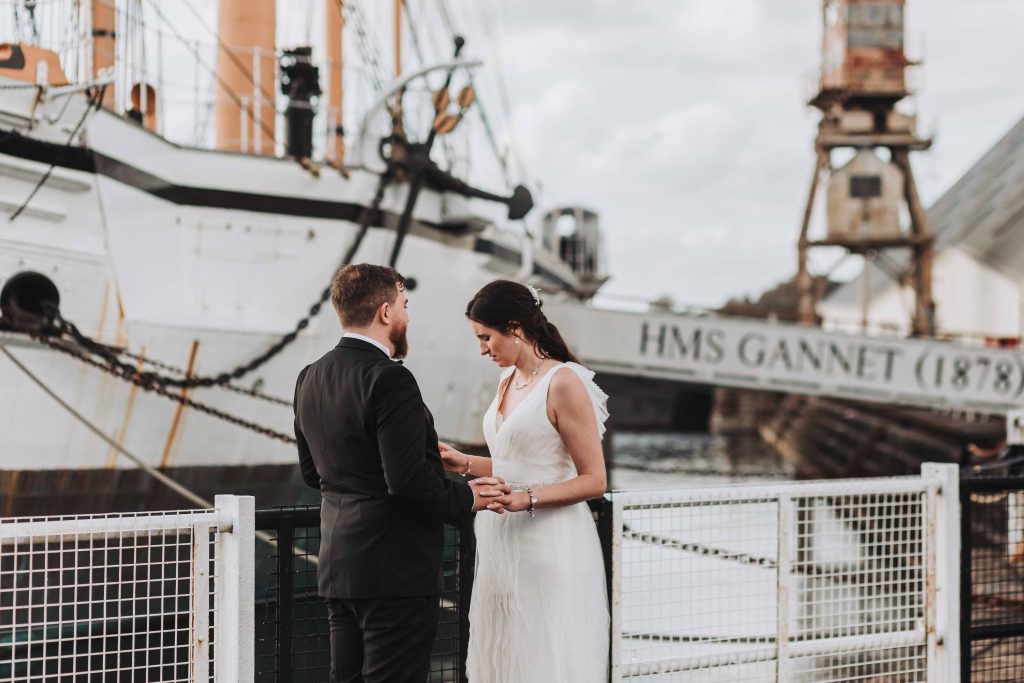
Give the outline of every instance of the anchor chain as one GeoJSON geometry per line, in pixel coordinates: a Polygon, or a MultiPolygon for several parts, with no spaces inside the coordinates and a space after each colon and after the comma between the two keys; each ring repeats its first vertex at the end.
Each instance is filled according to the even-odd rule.
{"type": "MultiPolygon", "coordinates": [[[[61,315],[55,304],[43,303],[43,316],[32,316],[24,314],[8,315],[8,321],[15,331],[25,333],[43,345],[76,358],[86,364],[134,385],[145,391],[151,391],[211,417],[286,443],[295,443],[295,437],[217,409],[171,390],[205,387],[216,387],[291,407],[292,401],[260,393],[255,389],[246,389],[230,384],[231,380],[238,380],[260,367],[294,341],[332,295],[330,285],[322,293],[294,329],[256,357],[229,372],[206,377],[185,377],[180,379],[153,372],[140,372],[136,366],[122,360],[122,356],[164,371],[184,375],[182,370],[158,360],[149,359],[123,349],[96,341],[81,332],[76,325],[61,315]],[[57,340],[66,334],[78,345],[77,349],[57,340]]],[[[359,216],[359,228],[342,261],[342,265],[350,263],[374,220],[378,217],[385,190],[392,177],[390,171],[381,175],[373,202],[359,216]]]]}
{"type": "MultiPolygon", "coordinates": [[[[178,378],[151,371],[142,371],[135,365],[122,361],[122,356],[165,371],[182,375],[187,374],[180,368],[144,357],[97,341],[82,333],[75,324],[63,317],[54,303],[43,303],[43,319],[19,315],[13,317],[14,329],[24,333],[48,347],[77,359],[147,391],[155,393],[187,407],[270,438],[291,444],[296,443],[294,437],[199,402],[173,391],[179,389],[218,387],[280,405],[291,406],[293,402],[259,393],[256,389],[244,389],[231,384],[231,380],[237,380],[263,365],[293,342],[319,312],[330,296],[331,287],[327,286],[296,326],[260,355],[230,371],[215,375],[178,378]],[[77,349],[57,340],[65,334],[77,344],[77,349]]],[[[379,209],[387,186],[393,178],[393,170],[382,173],[373,201],[361,213],[358,231],[342,260],[342,266],[350,263],[366,235],[372,221],[379,218],[379,209]]]]}
{"type": "Polygon", "coordinates": [[[107,365],[84,353],[76,350],[50,337],[37,333],[30,333],[32,337],[41,343],[57,351],[73,357],[84,363],[97,368],[118,378],[129,382],[143,389],[157,394],[190,408],[237,426],[292,445],[296,442],[294,437],[196,401],[181,394],[177,394],[160,384],[147,383],[143,378],[144,373],[140,373],[132,366],[118,361],[117,366],[107,365]],[[124,367],[130,368],[130,372],[123,372],[124,367]]]}
{"type": "MultiPolygon", "coordinates": [[[[263,393],[256,389],[249,389],[231,384],[224,384],[217,387],[228,391],[273,404],[290,408],[294,406],[292,401],[263,393]]],[[[166,363],[154,360],[139,354],[134,353],[127,350],[121,350],[120,355],[168,372],[183,376],[188,374],[185,369],[166,363]]]]}
{"type": "MultiPolygon", "coordinates": [[[[121,350],[99,343],[80,332],[74,324],[64,319],[54,305],[44,306],[44,312],[51,320],[59,332],[68,335],[88,353],[99,357],[126,377],[138,377],[140,388],[157,387],[184,389],[216,386],[230,388],[230,382],[241,378],[262,366],[291,344],[320,311],[323,305],[330,297],[331,288],[329,284],[303,318],[298,321],[294,329],[284,335],[264,352],[247,362],[229,371],[210,376],[200,376],[177,378],[150,371],[140,371],[133,365],[120,360],[121,350]]],[[[342,260],[340,267],[350,263],[367,233],[370,224],[379,214],[379,209],[386,188],[391,179],[391,174],[387,172],[381,175],[377,190],[372,202],[361,214],[358,231],[342,260]]],[[[239,393],[248,393],[243,388],[239,393]]]]}

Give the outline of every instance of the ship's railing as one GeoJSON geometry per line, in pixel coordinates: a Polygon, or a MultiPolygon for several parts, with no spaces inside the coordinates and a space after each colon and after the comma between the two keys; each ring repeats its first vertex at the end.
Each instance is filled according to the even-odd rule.
{"type": "Polygon", "coordinates": [[[960,483],[962,517],[961,594],[961,659],[964,667],[960,681],[1024,681],[1024,469],[1019,454],[1008,459],[1015,463],[1005,467],[995,466],[982,471],[969,473],[960,483]]]}
{"type": "Polygon", "coordinates": [[[26,681],[133,680],[188,681],[252,681],[253,613],[254,502],[251,497],[217,496],[214,510],[73,516],[54,518],[0,518],[0,680],[26,681]]]}
{"type": "Polygon", "coordinates": [[[959,527],[958,468],[954,465],[925,465],[920,477],[773,484],[656,492],[617,493],[612,495],[612,680],[811,681],[899,680],[905,683],[952,680],[958,671],[959,527]]]}

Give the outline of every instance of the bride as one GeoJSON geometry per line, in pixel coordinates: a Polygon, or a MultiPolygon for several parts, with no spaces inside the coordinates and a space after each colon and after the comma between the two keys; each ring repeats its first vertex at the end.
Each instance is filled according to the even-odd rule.
{"type": "Polygon", "coordinates": [[[469,614],[470,626],[466,675],[471,683],[597,683],[607,680],[609,621],[603,557],[593,518],[585,501],[604,495],[606,480],[601,441],[607,416],[606,396],[592,380],[594,374],[576,362],[556,327],[545,318],[537,291],[512,281],[498,280],[483,287],[469,303],[466,312],[482,353],[504,368],[495,397],[484,417],[483,429],[491,458],[467,455],[441,443],[441,454],[447,469],[468,476],[501,476],[512,486],[511,494],[497,498],[488,508],[504,514],[476,516],[475,529],[477,544],[476,570],[469,614]]]}

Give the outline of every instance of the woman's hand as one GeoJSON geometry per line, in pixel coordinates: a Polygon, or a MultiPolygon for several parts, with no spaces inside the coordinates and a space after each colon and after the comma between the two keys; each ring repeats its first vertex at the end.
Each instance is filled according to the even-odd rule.
{"type": "Polygon", "coordinates": [[[527,510],[530,504],[529,492],[523,490],[514,490],[510,493],[497,498],[487,505],[487,509],[497,512],[502,511],[515,512],[519,512],[527,510]]]}
{"type": "Polygon", "coordinates": [[[469,463],[469,456],[457,450],[445,443],[439,441],[438,445],[444,468],[447,471],[460,474],[467,472],[467,466],[469,463]]]}

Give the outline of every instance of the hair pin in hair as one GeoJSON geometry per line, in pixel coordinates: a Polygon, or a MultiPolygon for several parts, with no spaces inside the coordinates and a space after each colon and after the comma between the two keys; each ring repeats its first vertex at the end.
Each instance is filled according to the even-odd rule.
{"type": "Polygon", "coordinates": [[[535,306],[539,308],[541,305],[541,301],[539,292],[533,285],[529,284],[525,284],[525,286],[530,292],[534,300],[535,306]]]}

